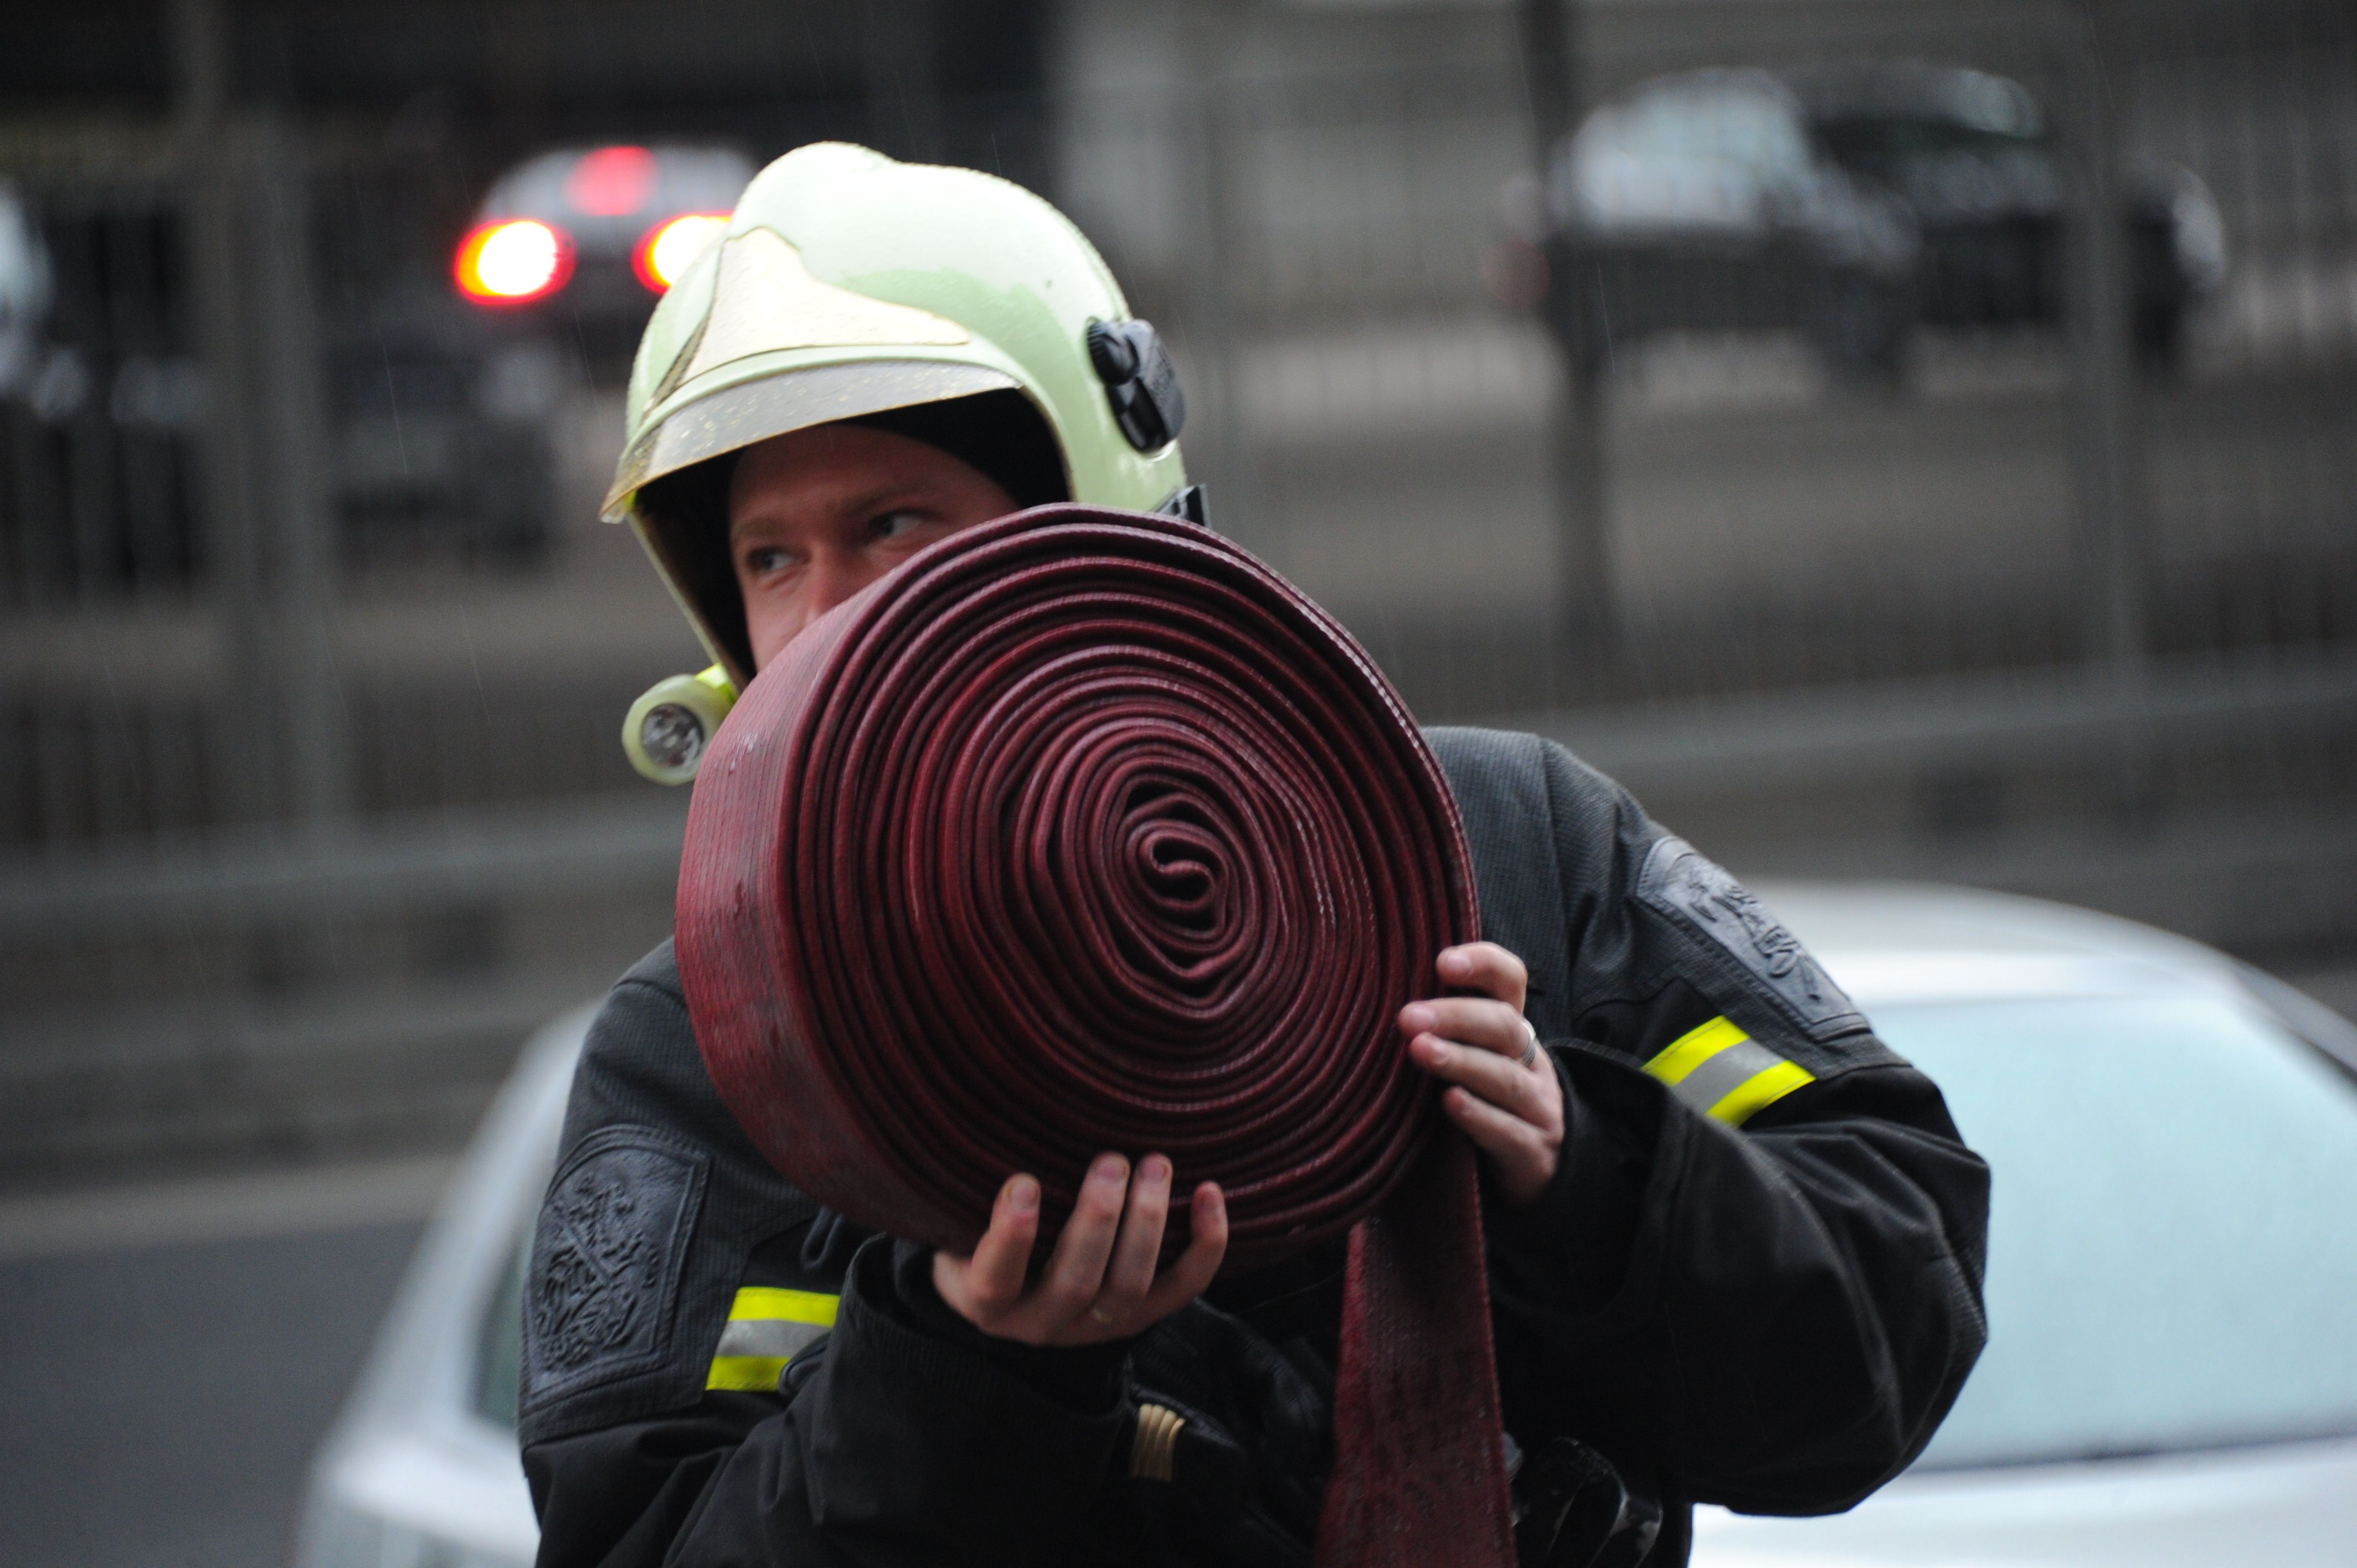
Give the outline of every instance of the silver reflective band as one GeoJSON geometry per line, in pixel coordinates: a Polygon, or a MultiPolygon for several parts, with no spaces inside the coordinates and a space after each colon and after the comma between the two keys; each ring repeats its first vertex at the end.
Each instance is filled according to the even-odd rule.
{"type": "Polygon", "coordinates": [[[1691,1111],[1730,1126],[1740,1126],[1756,1112],[1815,1079],[1806,1069],[1754,1041],[1733,1021],[1721,1015],[1686,1033],[1645,1064],[1644,1071],[1664,1084],[1691,1111]]]}
{"type": "Polygon", "coordinates": [[[732,1320],[724,1330],[715,1353],[717,1358],[771,1358],[787,1360],[830,1330],[825,1325],[772,1319],[732,1320]]]}
{"type": "Polygon", "coordinates": [[[1680,1100],[1706,1115],[1730,1093],[1759,1074],[1783,1064],[1783,1059],[1753,1041],[1746,1039],[1727,1047],[1707,1059],[1673,1087],[1680,1100]]]}
{"type": "Polygon", "coordinates": [[[780,1377],[794,1357],[834,1326],[840,1304],[835,1295],[785,1288],[748,1286],[738,1289],[713,1358],[705,1384],[707,1391],[774,1391],[779,1388],[780,1377]]]}
{"type": "Polygon", "coordinates": [[[664,702],[649,710],[640,723],[640,744],[647,755],[668,768],[688,768],[698,761],[708,739],[699,717],[682,704],[664,702]]]}

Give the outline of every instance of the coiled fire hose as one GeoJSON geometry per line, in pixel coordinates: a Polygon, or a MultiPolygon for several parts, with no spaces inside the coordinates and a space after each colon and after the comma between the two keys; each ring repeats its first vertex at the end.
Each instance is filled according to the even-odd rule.
{"type": "MultiPolygon", "coordinates": [[[[1334,1451],[1315,1556],[1321,1568],[1507,1568],[1513,1557],[1472,1150],[1436,1111],[1437,1086],[1409,1064],[1394,1018],[1406,1001],[1435,993],[1437,952],[1477,935],[1478,913],[1463,833],[1444,777],[1390,686],[1340,627],[1244,552],[1189,522],[1062,505],[1000,519],[937,543],[795,638],[721,725],[695,781],[680,886],[677,945],[696,1036],[718,1091],[766,1157],[802,1189],[868,1227],[963,1252],[981,1237],[1003,1180],[1020,1170],[1041,1180],[1043,1256],[1096,1154],[1168,1155],[1178,1194],[1218,1181],[1232,1218],[1226,1271],[1252,1269],[1350,1231],[1334,1451]]],[[[1185,1244],[1184,1204],[1174,1206],[1166,1261],[1185,1244]]]]}

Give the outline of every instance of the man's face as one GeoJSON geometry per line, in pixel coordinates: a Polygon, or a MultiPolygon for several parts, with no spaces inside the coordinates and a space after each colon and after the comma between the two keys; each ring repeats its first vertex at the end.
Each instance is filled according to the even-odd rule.
{"type": "Polygon", "coordinates": [[[1016,504],[1002,488],[974,467],[922,441],[855,425],[827,424],[771,438],[748,449],[736,467],[729,498],[729,553],[743,601],[756,670],[765,668],[784,646],[814,620],[926,546],[960,530],[1013,511],[1016,504]]]}

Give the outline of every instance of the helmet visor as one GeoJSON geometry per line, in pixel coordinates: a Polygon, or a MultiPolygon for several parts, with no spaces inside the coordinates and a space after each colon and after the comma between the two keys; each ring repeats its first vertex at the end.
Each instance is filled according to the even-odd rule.
{"type": "Polygon", "coordinates": [[[607,521],[620,521],[629,516],[635,492],[646,483],[767,439],[813,426],[996,391],[1021,389],[1011,377],[983,366],[931,360],[861,360],[802,370],[729,386],[690,403],[642,435],[624,456],[602,510],[607,521]]]}

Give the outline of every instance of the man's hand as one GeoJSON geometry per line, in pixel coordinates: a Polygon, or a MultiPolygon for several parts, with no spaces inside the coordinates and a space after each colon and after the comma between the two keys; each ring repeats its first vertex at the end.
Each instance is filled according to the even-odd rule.
{"type": "Polygon", "coordinates": [[[1443,1108],[1489,1159],[1497,1188],[1510,1203],[1526,1206],[1543,1192],[1556,1171],[1565,1126],[1561,1084],[1523,1014],[1527,987],[1527,969],[1515,955],[1495,943],[1480,942],[1443,950],[1436,963],[1442,982],[1487,994],[1436,998],[1412,1003],[1399,1015],[1413,1063],[1452,1086],[1443,1094],[1443,1108]]]}
{"type": "Polygon", "coordinates": [[[988,1229],[968,1258],[937,1251],[931,1266],[936,1289],[946,1305],[987,1334],[1036,1346],[1079,1346],[1134,1336],[1188,1304],[1211,1283],[1223,1256],[1228,1236],[1223,1196],[1215,1183],[1202,1183],[1192,1195],[1190,1243],[1166,1271],[1155,1271],[1165,1230],[1173,1172],[1168,1158],[1151,1154],[1139,1164],[1134,1180],[1127,1160],[1109,1153],[1093,1162],[1051,1257],[1036,1282],[1027,1281],[1039,1228],[1040,1187],[1033,1176],[1016,1175],[1001,1187],[988,1229]]]}

